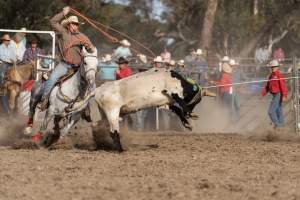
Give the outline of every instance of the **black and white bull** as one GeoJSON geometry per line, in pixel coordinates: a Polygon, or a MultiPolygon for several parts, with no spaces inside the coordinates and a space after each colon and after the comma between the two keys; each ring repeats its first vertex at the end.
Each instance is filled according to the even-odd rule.
{"type": "Polygon", "coordinates": [[[201,100],[202,96],[215,96],[214,94],[202,89],[198,86],[187,80],[175,71],[163,69],[151,69],[151,70],[141,73],[132,76],[121,80],[105,83],[96,89],[95,94],[95,99],[102,113],[104,113],[110,127],[110,133],[115,145],[120,152],[123,150],[120,140],[119,117],[143,109],[151,107],[169,105],[169,108],[177,114],[185,127],[191,129],[188,119],[195,116],[192,112],[194,108],[201,100]]]}

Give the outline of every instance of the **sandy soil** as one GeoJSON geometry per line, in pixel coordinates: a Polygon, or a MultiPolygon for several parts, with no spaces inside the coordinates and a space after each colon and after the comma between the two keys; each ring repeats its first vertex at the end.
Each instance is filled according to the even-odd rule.
{"type": "Polygon", "coordinates": [[[95,199],[140,199],[231,199],[300,199],[300,143],[298,138],[284,139],[274,135],[262,136],[246,136],[226,134],[209,134],[165,133],[156,134],[146,133],[131,133],[126,152],[121,154],[111,151],[95,150],[96,146],[92,141],[92,136],[77,135],[76,130],[72,137],[66,138],[50,150],[30,148],[30,145],[17,149],[8,146],[0,148],[0,199],[44,200],[51,199],[72,200],[95,199]]]}

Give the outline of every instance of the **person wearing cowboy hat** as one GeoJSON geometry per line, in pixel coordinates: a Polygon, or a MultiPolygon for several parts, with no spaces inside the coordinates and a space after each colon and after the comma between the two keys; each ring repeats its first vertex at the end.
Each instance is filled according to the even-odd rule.
{"type": "Polygon", "coordinates": [[[121,57],[128,59],[133,56],[132,55],[130,48],[129,48],[131,45],[129,41],[125,39],[121,40],[123,41],[120,41],[121,46],[120,46],[116,49],[115,49],[113,54],[112,55],[113,60],[116,61],[121,57]]]}
{"type": "Polygon", "coordinates": [[[119,65],[119,69],[116,72],[116,79],[118,80],[131,76],[133,73],[132,69],[130,68],[128,64],[129,64],[129,61],[125,59],[127,58],[121,57],[120,57],[116,63],[119,65]]]}
{"type": "Polygon", "coordinates": [[[38,53],[40,55],[45,55],[44,51],[38,47],[38,42],[36,38],[32,38],[29,43],[30,43],[30,47],[26,49],[26,50],[23,57],[22,62],[22,64],[26,64],[33,63],[36,61],[38,53]]]}
{"type": "Polygon", "coordinates": [[[169,62],[165,62],[166,67],[167,69],[171,69],[175,70],[176,64],[175,60],[170,60],[169,62]]]}
{"type": "Polygon", "coordinates": [[[155,57],[153,61],[154,65],[153,67],[156,68],[162,68],[163,66],[163,62],[164,64],[162,57],[160,56],[156,56],[158,57],[155,57]]]}
{"type": "Polygon", "coordinates": [[[204,55],[203,50],[201,49],[197,49],[195,53],[195,61],[192,67],[193,68],[188,68],[189,72],[190,72],[190,76],[195,80],[201,85],[205,85],[207,83],[208,77],[208,73],[207,75],[208,69],[208,63],[205,58],[204,55]]]}
{"type": "Polygon", "coordinates": [[[223,63],[222,67],[222,71],[220,80],[214,82],[218,87],[219,85],[219,89],[221,101],[224,107],[226,107],[230,113],[230,114],[234,114],[232,112],[232,96],[233,92],[232,83],[232,67],[227,63],[223,63]]]}
{"type": "Polygon", "coordinates": [[[16,61],[17,61],[16,49],[14,44],[11,41],[11,39],[9,35],[8,34],[4,34],[1,38],[2,45],[1,43],[0,48],[0,61],[3,62],[7,64],[11,64],[16,61]]]}
{"type": "MultiPolygon", "coordinates": [[[[232,82],[235,83],[239,83],[247,80],[247,78],[239,66],[239,63],[234,60],[235,59],[230,59],[229,64],[232,68],[232,82]]],[[[240,86],[233,86],[233,100],[232,98],[233,102],[233,106],[234,116],[235,121],[239,120],[240,116],[240,107],[239,92],[241,88],[240,86]]]]}
{"type": "Polygon", "coordinates": [[[5,90],[4,86],[3,84],[5,76],[6,73],[8,69],[12,67],[14,61],[15,63],[17,59],[15,44],[11,43],[11,39],[9,35],[8,34],[4,34],[1,38],[2,43],[0,46],[0,89],[2,94],[1,97],[1,101],[3,109],[5,114],[8,114],[9,110],[8,104],[8,100],[6,96],[5,94],[4,96],[5,90]]]}
{"type": "Polygon", "coordinates": [[[79,31],[79,27],[80,23],[77,16],[71,16],[66,19],[66,15],[70,12],[70,7],[64,7],[63,11],[54,16],[50,21],[52,27],[58,34],[58,41],[61,57],[61,62],[58,64],[50,75],[49,79],[46,81],[42,99],[40,106],[41,109],[44,110],[48,107],[49,95],[53,87],[59,79],[67,73],[69,69],[73,69],[77,70],[80,66],[83,59],[83,55],[81,52],[83,45],[89,53],[93,53],[95,51],[95,47],[91,42],[89,38],[79,31]]]}
{"type": "Polygon", "coordinates": [[[268,81],[262,91],[262,96],[266,96],[267,93],[270,93],[272,95],[272,99],[269,106],[268,113],[269,116],[271,120],[274,125],[274,128],[280,128],[284,127],[284,117],[282,107],[282,102],[286,102],[288,97],[288,89],[286,85],[286,82],[283,75],[282,74],[279,69],[280,65],[278,61],[276,60],[272,60],[269,64],[268,66],[271,67],[271,73],[268,79],[268,81]]]}

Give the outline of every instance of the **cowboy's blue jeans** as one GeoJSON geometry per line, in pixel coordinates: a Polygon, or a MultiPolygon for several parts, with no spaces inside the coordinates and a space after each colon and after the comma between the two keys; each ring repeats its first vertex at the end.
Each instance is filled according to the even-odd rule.
{"type": "Polygon", "coordinates": [[[71,66],[63,62],[60,62],[55,68],[50,75],[49,79],[45,82],[44,90],[43,94],[43,98],[47,97],[50,93],[52,89],[58,80],[63,76],[67,74],[68,70],[72,68],[71,66]]]}
{"type": "Polygon", "coordinates": [[[273,95],[272,100],[269,107],[268,113],[271,120],[274,123],[275,127],[283,127],[284,125],[284,117],[282,109],[282,97],[281,93],[276,93],[278,94],[271,94],[273,95]]]}

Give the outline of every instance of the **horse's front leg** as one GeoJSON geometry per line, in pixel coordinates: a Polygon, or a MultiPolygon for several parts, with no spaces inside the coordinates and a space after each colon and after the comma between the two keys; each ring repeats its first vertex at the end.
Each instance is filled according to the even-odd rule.
{"type": "Polygon", "coordinates": [[[48,134],[46,135],[44,139],[43,144],[46,147],[48,147],[55,143],[59,140],[60,136],[60,128],[59,124],[62,118],[61,116],[57,115],[55,115],[54,120],[54,129],[53,127],[54,133],[48,134]]]}
{"type": "Polygon", "coordinates": [[[81,113],[80,112],[78,113],[72,114],[72,115],[68,117],[67,122],[67,123],[61,131],[61,137],[62,137],[68,134],[70,129],[71,129],[73,125],[77,123],[79,121],[81,117],[81,113]]]}
{"type": "Polygon", "coordinates": [[[107,117],[108,123],[109,121],[110,131],[110,135],[116,147],[119,152],[123,152],[124,150],[122,146],[120,138],[119,123],[120,108],[115,108],[111,110],[105,110],[105,113],[107,117]]]}

